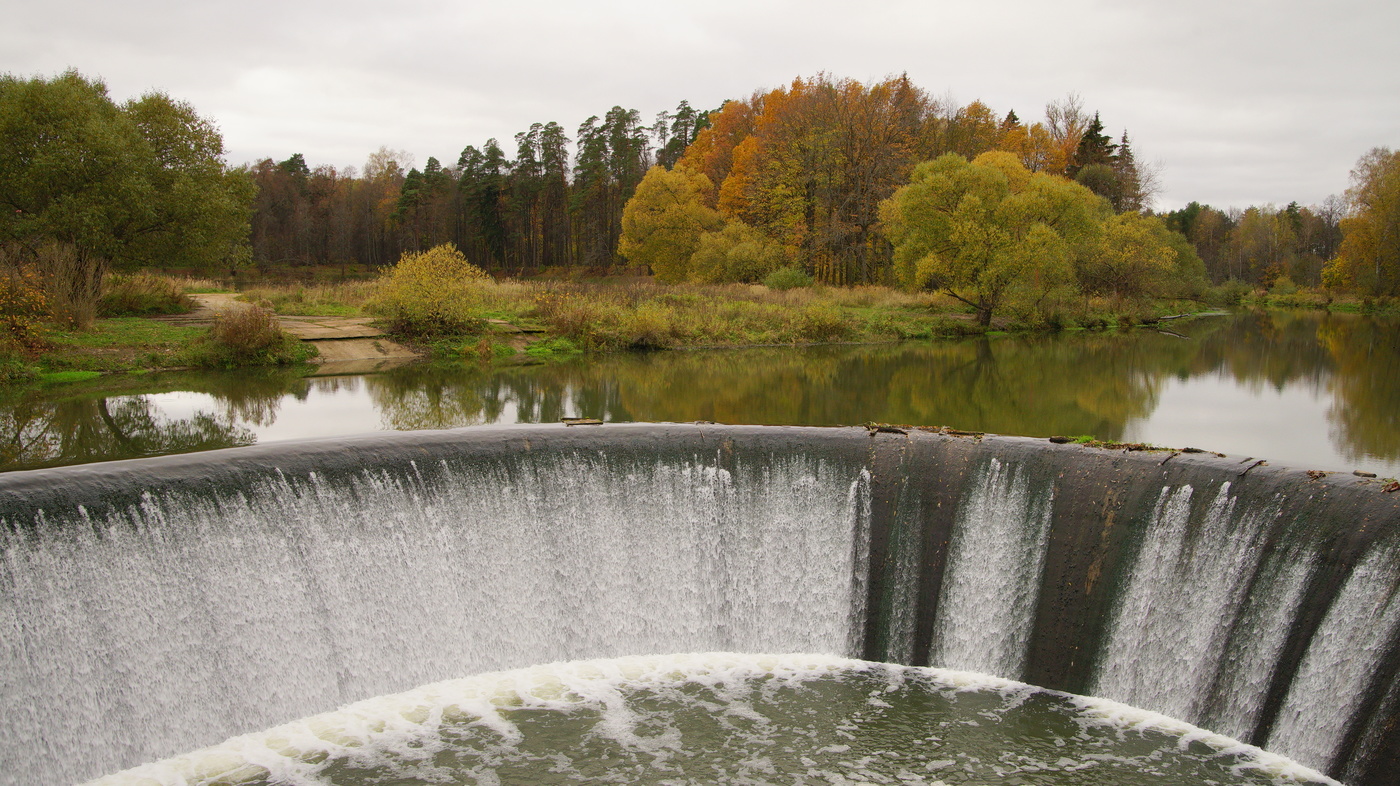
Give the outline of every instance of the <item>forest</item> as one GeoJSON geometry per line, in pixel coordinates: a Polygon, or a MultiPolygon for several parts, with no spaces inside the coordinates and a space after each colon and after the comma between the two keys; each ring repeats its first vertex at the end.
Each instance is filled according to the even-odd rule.
{"type": "MultiPolygon", "coordinates": [[[[464,147],[453,163],[429,157],[420,169],[408,153],[380,147],[360,169],[309,163],[302,154],[229,167],[216,126],[188,104],[156,92],[118,105],[101,82],[71,71],[51,79],[0,76],[0,266],[15,272],[37,265],[67,271],[49,276],[50,305],[97,291],[107,270],[149,268],[215,271],[332,266],[361,277],[393,264],[403,255],[451,243],[474,265],[497,276],[654,274],[660,282],[761,282],[778,271],[830,285],[878,284],[946,292],[985,318],[1003,301],[1077,293],[1137,297],[1186,296],[1208,284],[1350,288],[1368,296],[1400,296],[1400,156],[1383,147],[1362,156],[1347,193],[1316,204],[1221,209],[1196,203],[1160,216],[1149,210],[1158,188],[1155,167],[1142,163],[1126,129],[1113,134],[1076,94],[1046,104],[1042,119],[934,97],[902,75],[867,84],[822,73],[702,110],[685,101],[649,120],[619,105],[583,121],[571,134],[557,122],[534,123],[505,146],[495,139],[464,147]]],[[[6,289],[23,301],[23,285],[6,289]]]]}
{"type": "MultiPolygon", "coordinates": [[[[380,148],[361,169],[309,166],[298,153],[282,161],[263,160],[246,169],[258,188],[250,233],[254,260],[274,265],[349,264],[374,267],[394,261],[400,253],[452,242],[476,264],[495,273],[520,276],[567,270],[601,273],[643,260],[663,280],[761,279],[760,271],[791,264],[828,284],[902,283],[879,206],[908,180],[916,165],[952,153],[969,160],[994,150],[1013,154],[1027,171],[1072,180],[1104,199],[1115,214],[1146,214],[1158,189],[1155,166],[1141,163],[1126,129],[1110,136],[1101,117],[1074,94],[1047,104],[1040,120],[1023,121],[1013,109],[1001,113],[976,100],[966,106],[932,96],[901,75],[868,85],[823,74],[698,111],[686,101],[646,122],[637,110],[616,107],[582,122],[572,139],[558,122],[539,123],[515,135],[513,156],[495,139],[464,148],[454,165],[431,158],[418,170],[407,153],[380,148]],[[688,182],[668,185],[692,191],[701,208],[687,217],[707,240],[686,239],[685,257],[701,252],[693,270],[679,271],[662,254],[657,267],[645,249],[629,258],[623,234],[624,210],[652,167],[689,173],[688,182]]],[[[1396,165],[1371,163],[1348,194],[1329,197],[1323,204],[1218,208],[1197,203],[1156,217],[1188,240],[1212,285],[1234,280],[1252,286],[1323,284],[1325,267],[1342,249],[1343,222],[1361,204],[1356,197],[1396,165]]],[[[1335,265],[1329,286],[1355,285],[1379,295],[1400,292],[1392,260],[1357,278],[1347,264],[1335,265]]],[[[1388,149],[1367,154],[1387,161],[1388,149]]]]}

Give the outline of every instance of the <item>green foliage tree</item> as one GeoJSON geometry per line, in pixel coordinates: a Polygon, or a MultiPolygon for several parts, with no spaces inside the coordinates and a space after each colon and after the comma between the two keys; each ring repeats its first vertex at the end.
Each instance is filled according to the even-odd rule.
{"type": "Polygon", "coordinates": [[[953,153],[916,166],[910,181],[882,205],[882,217],[894,249],[896,267],[906,286],[943,291],[974,309],[981,324],[990,324],[993,313],[1018,289],[1045,292],[1072,280],[1075,252],[1092,238],[1109,210],[1106,203],[1081,186],[1050,175],[1028,172],[1013,153],[986,153],[971,162],[953,153]]]}
{"type": "Polygon", "coordinates": [[[714,188],[705,175],[679,166],[671,171],[657,165],[647,172],[623,212],[619,253],[632,263],[649,265],[659,281],[678,284],[690,277],[690,261],[698,246],[702,235],[720,228],[724,222],[719,213],[705,204],[705,193],[714,188]]]}
{"type": "Polygon", "coordinates": [[[1103,132],[1104,128],[1097,112],[1082,134],[1069,165],[1067,173],[1075,178],[1084,167],[1098,164],[1112,167],[1118,146],[1103,132]]]}
{"type": "Polygon", "coordinates": [[[1191,258],[1181,259],[1182,249],[1171,240],[1173,235],[1159,219],[1129,212],[1111,216],[1104,221],[1094,243],[1087,248],[1078,267],[1078,275],[1081,287],[1086,293],[1131,298],[1167,294],[1176,288],[1176,284],[1194,276],[1182,269],[1191,265],[1191,258]]]}
{"type": "Polygon", "coordinates": [[[208,266],[247,259],[248,220],[255,187],[245,173],[224,166],[222,139],[213,124],[196,113],[190,105],[154,92],[119,106],[109,98],[104,84],[71,71],[50,79],[0,75],[0,206],[0,241],[34,249],[55,241],[73,250],[62,256],[78,265],[54,283],[58,286],[77,284],[88,290],[80,296],[95,299],[108,266],[208,266]]]}

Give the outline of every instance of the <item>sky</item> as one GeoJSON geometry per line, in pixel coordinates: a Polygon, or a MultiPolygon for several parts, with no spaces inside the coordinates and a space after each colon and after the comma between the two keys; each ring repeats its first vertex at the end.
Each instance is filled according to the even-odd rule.
{"type": "Polygon", "coordinates": [[[51,77],[69,68],[104,80],[116,101],[158,90],[189,103],[221,129],[230,165],[302,154],[310,165],[359,166],[381,146],[408,152],[419,166],[432,156],[451,166],[464,147],[497,138],[509,155],[514,135],[535,122],[557,122],[569,131],[616,105],[639,110],[645,122],[685,100],[703,109],[822,72],[867,82],[902,73],[931,94],[965,104],[979,99],[1000,115],[1013,108],[1023,121],[1041,119],[1046,104],[1076,92],[1115,139],[1126,129],[1138,160],[1157,167],[1161,188],[1156,207],[1168,211],[1194,200],[1221,208],[1316,203],[1345,190],[1356,159],[1375,146],[1400,147],[1400,4],[1392,1],[1194,0],[1119,2],[1020,0],[948,3],[943,0],[634,2],[630,0],[363,1],[243,0],[237,4],[162,0],[48,0],[41,2],[8,1],[0,31],[0,72],[51,77]]]}

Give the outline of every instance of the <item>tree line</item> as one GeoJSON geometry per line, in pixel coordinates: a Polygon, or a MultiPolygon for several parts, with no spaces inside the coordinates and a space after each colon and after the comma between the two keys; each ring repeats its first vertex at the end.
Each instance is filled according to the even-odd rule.
{"type": "Polygon", "coordinates": [[[248,170],[259,191],[253,214],[251,240],[254,260],[277,264],[356,264],[379,267],[403,254],[451,242],[482,268],[521,276],[561,267],[609,267],[618,263],[617,248],[623,207],[651,165],[672,165],[706,122],[708,114],[682,101],[674,111],[663,111],[648,125],[637,110],[617,106],[580,124],[572,140],[557,122],[537,123],[514,137],[513,158],[496,139],[464,148],[453,166],[432,157],[418,170],[407,153],[380,148],[360,171],[323,166],[310,168],[300,153],[278,163],[266,158],[248,170]]]}
{"type": "MultiPolygon", "coordinates": [[[[106,270],[117,268],[236,268],[246,264],[383,266],[408,253],[452,242],[474,263],[497,274],[528,275],[552,268],[608,269],[624,263],[649,266],[663,281],[761,280],[763,272],[787,266],[828,284],[884,283],[911,286],[951,279],[910,256],[912,216],[901,226],[887,204],[920,170],[950,156],[1007,177],[1011,205],[1026,205],[1025,182],[1046,199],[1048,178],[1080,189],[1066,205],[1092,194],[1100,230],[1116,215],[1152,219],[1113,219],[1114,231],[1154,237],[1179,257],[1182,245],[1159,231],[1158,223],[1188,239],[1210,280],[1268,284],[1279,279],[1351,287],[1373,295],[1400,295],[1400,160],[1382,147],[1362,156],[1346,195],[1319,206],[1222,210],[1196,203],[1161,217],[1149,216],[1155,173],[1139,162],[1126,130],[1114,137],[1074,94],[1048,104],[1040,121],[932,96],[901,75],[868,84],[821,74],[701,111],[683,101],[646,123],[638,111],[618,106],[584,121],[571,134],[557,122],[537,123],[515,135],[510,150],[495,139],[464,148],[453,163],[430,157],[420,170],[406,153],[380,148],[360,169],[310,165],[301,154],[230,168],[216,126],[186,103],[157,92],[118,104],[101,81],[70,71],[53,78],[0,76],[0,269],[45,268],[50,302],[90,300],[106,270]]],[[[1087,245],[1061,235],[1080,284],[1087,282],[1087,245]]],[[[1034,226],[1000,215],[1001,228],[1025,240],[1034,226]]],[[[1,296],[28,297],[13,274],[1,296]]],[[[1088,284],[1088,289],[1128,291],[1121,285],[1088,284]]]]}
{"type": "Polygon", "coordinates": [[[1115,143],[1075,95],[1049,105],[1045,122],[1023,123],[1013,111],[1001,116],[977,100],[966,106],[931,97],[902,76],[871,85],[820,75],[704,112],[685,101],[646,124],[637,110],[615,107],[580,124],[572,139],[558,122],[537,124],[514,136],[513,158],[496,139],[464,149],[453,166],[431,157],[420,171],[402,153],[380,149],[361,170],[308,167],[299,154],[284,161],[262,160],[250,168],[260,192],[253,219],[253,257],[262,262],[383,264],[400,254],[451,241],[484,269],[523,274],[559,267],[610,267],[625,261],[619,250],[623,210],[650,167],[683,168],[705,174],[714,188],[706,202],[805,258],[814,275],[830,284],[886,281],[892,252],[878,230],[878,204],[906,179],[914,164],[949,151],[972,157],[995,148],[1015,152],[1029,169],[1076,178],[1123,210],[1140,209],[1156,185],[1137,164],[1125,132],[1115,143]]]}

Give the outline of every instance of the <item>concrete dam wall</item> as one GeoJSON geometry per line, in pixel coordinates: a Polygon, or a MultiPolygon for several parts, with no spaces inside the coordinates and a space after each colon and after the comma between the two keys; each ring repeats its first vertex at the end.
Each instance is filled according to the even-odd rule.
{"type": "Polygon", "coordinates": [[[523,426],[379,435],[0,475],[0,784],[60,784],[90,778],[364,699],[450,678],[553,661],[684,652],[810,652],[975,671],[1148,708],[1272,750],[1352,784],[1400,784],[1400,496],[1352,476],[1318,476],[1205,454],[1106,450],[1020,438],[840,429],[636,424],[593,427],[523,426]]]}

